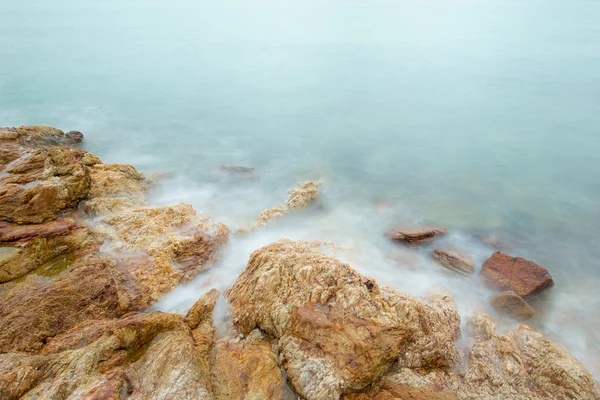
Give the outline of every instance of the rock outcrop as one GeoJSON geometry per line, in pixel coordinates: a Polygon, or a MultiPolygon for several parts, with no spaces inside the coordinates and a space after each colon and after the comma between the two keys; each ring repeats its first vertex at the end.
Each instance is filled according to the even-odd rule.
{"type": "Polygon", "coordinates": [[[521,257],[513,257],[500,252],[496,252],[489,258],[484,263],[481,270],[480,275],[485,285],[490,288],[495,290],[506,291],[511,290],[520,296],[525,298],[536,295],[553,286],[554,282],[548,271],[542,266],[521,257]]]}
{"type": "Polygon", "coordinates": [[[463,275],[471,275],[474,270],[474,264],[471,258],[464,254],[459,251],[452,249],[442,249],[435,249],[432,254],[434,258],[443,266],[453,271],[463,275]]]}
{"type": "Polygon", "coordinates": [[[296,242],[285,239],[254,252],[246,269],[228,292],[234,322],[241,331],[247,334],[257,328],[277,338],[281,363],[296,391],[307,399],[337,399],[345,393],[361,390],[378,379],[389,366],[399,358],[405,366],[429,368],[454,365],[459,359],[453,342],[458,335],[460,322],[454,306],[447,297],[436,298],[431,303],[423,302],[395,291],[357,273],[348,265],[319,252],[319,242],[296,242]]]}
{"type": "Polygon", "coordinates": [[[533,308],[521,297],[512,291],[508,291],[494,295],[490,300],[490,303],[498,312],[509,316],[518,320],[525,321],[531,319],[534,314],[533,308]]]}
{"type": "Polygon", "coordinates": [[[445,229],[441,228],[408,229],[401,227],[393,227],[386,232],[386,237],[394,241],[414,247],[420,245],[432,242],[435,237],[444,235],[447,233],[445,229]]]}

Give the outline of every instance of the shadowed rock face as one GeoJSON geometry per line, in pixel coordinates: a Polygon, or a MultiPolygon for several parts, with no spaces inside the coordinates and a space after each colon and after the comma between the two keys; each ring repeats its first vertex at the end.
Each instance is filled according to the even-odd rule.
{"type": "Polygon", "coordinates": [[[307,399],[336,399],[346,392],[358,390],[377,380],[388,366],[402,354],[400,362],[413,367],[451,366],[459,360],[453,344],[459,329],[459,318],[449,299],[441,298],[429,304],[394,291],[356,273],[350,266],[319,252],[319,243],[281,240],[253,253],[247,268],[229,291],[228,295],[235,324],[246,334],[257,327],[279,339],[278,345],[282,365],[296,391],[307,399]]]}
{"type": "Polygon", "coordinates": [[[547,270],[543,267],[533,262],[520,257],[514,257],[498,252],[496,252],[484,262],[480,275],[485,285],[492,289],[504,291],[510,290],[515,292],[518,295],[525,298],[534,296],[553,286],[554,282],[547,270]]]}
{"type": "Polygon", "coordinates": [[[521,297],[512,291],[508,291],[493,296],[490,300],[490,304],[499,312],[507,315],[518,320],[525,321],[532,318],[534,314],[533,308],[521,297]]]}

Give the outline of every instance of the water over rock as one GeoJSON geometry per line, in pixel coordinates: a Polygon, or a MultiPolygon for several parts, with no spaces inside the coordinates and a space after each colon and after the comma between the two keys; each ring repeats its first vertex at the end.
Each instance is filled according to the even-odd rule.
{"type": "Polygon", "coordinates": [[[423,244],[432,242],[436,236],[441,236],[446,234],[446,230],[442,228],[429,228],[409,229],[398,226],[389,229],[385,235],[394,241],[412,246],[417,246],[423,244]]]}
{"type": "Polygon", "coordinates": [[[499,312],[519,320],[524,321],[531,319],[534,314],[534,310],[523,298],[512,291],[507,291],[494,295],[490,300],[490,304],[499,312]]]}
{"type": "Polygon", "coordinates": [[[472,259],[468,256],[464,254],[457,250],[451,249],[435,249],[432,254],[435,259],[443,266],[455,272],[465,275],[471,275],[474,270],[474,265],[472,259]]]}
{"type": "Polygon", "coordinates": [[[504,291],[511,290],[522,297],[527,297],[534,296],[552,287],[554,282],[548,271],[542,266],[521,257],[513,257],[500,252],[496,252],[485,261],[480,272],[480,276],[486,286],[492,289],[504,291]]]}

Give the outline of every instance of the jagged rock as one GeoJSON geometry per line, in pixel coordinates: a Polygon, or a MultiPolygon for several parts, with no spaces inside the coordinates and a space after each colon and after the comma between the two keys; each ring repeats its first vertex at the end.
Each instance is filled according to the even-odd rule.
{"type": "Polygon", "coordinates": [[[534,314],[533,308],[521,297],[511,290],[494,295],[490,300],[490,304],[499,312],[507,315],[513,318],[524,321],[532,318],[534,314]]]}
{"type": "Polygon", "coordinates": [[[480,313],[470,316],[467,320],[467,324],[468,336],[474,343],[478,343],[489,340],[493,337],[495,333],[496,325],[488,315],[480,313]]]}
{"type": "Polygon", "coordinates": [[[406,366],[430,368],[454,365],[459,359],[453,343],[459,331],[460,321],[454,306],[448,297],[437,297],[428,303],[397,292],[357,273],[346,264],[319,252],[319,242],[292,241],[284,239],[254,252],[246,269],[228,292],[234,323],[245,334],[257,328],[277,338],[282,365],[296,391],[307,399],[338,399],[344,393],[361,390],[378,379],[388,366],[396,360],[406,366]]]}
{"type": "Polygon", "coordinates": [[[387,237],[395,241],[412,246],[416,246],[431,242],[437,236],[441,236],[447,233],[445,229],[441,228],[408,229],[401,227],[396,227],[389,229],[386,233],[387,237]]]}
{"type": "Polygon", "coordinates": [[[86,257],[71,265],[69,272],[52,283],[40,282],[30,279],[0,294],[0,324],[3,328],[0,332],[0,353],[19,351],[39,351],[48,338],[68,329],[76,324],[89,319],[117,316],[129,308],[127,294],[122,285],[122,279],[112,267],[110,259],[103,257],[86,257]]]}
{"type": "Polygon", "coordinates": [[[106,216],[93,228],[110,241],[108,245],[118,261],[116,268],[131,275],[134,282],[139,288],[135,302],[141,307],[146,306],[157,300],[165,293],[175,288],[177,284],[187,281],[214,263],[228,239],[228,229],[224,224],[214,222],[206,217],[198,216],[190,204],[178,203],[170,206],[146,207],[126,210],[106,216]]]}
{"type": "Polygon", "coordinates": [[[456,250],[452,249],[445,249],[437,249],[433,251],[433,256],[442,266],[446,267],[451,270],[464,275],[471,275],[474,270],[474,265],[472,259],[468,256],[456,250]]]}
{"type": "Polygon", "coordinates": [[[118,399],[126,397],[133,400],[152,399],[163,400],[206,399],[211,400],[208,366],[200,361],[209,357],[207,349],[197,346],[189,328],[179,315],[156,312],[129,315],[121,319],[90,321],[50,340],[40,355],[30,355],[17,353],[0,355],[0,398],[8,400],[17,399],[118,399]]]}
{"type": "Polygon", "coordinates": [[[554,282],[548,271],[543,267],[533,262],[520,257],[514,257],[498,252],[496,252],[484,262],[481,270],[480,275],[485,285],[492,289],[504,291],[511,290],[520,296],[525,298],[536,295],[553,286],[554,282]]]}
{"type": "Polygon", "coordinates": [[[212,372],[212,378],[215,400],[283,399],[287,398],[291,400],[295,398],[286,386],[285,379],[279,367],[276,356],[270,343],[259,330],[254,330],[245,338],[233,335],[225,338],[217,342],[214,349],[214,364],[212,372]]]}
{"type": "Polygon", "coordinates": [[[456,393],[448,389],[441,389],[433,387],[412,387],[408,385],[398,384],[384,380],[366,393],[351,394],[343,397],[343,400],[457,400],[458,397],[456,393]]]}
{"type": "Polygon", "coordinates": [[[5,166],[3,174],[0,178],[0,220],[22,224],[27,223],[41,223],[56,219],[62,214],[74,208],[79,202],[87,196],[90,186],[89,166],[100,163],[99,159],[91,154],[79,149],[64,147],[47,147],[49,148],[23,150],[18,157],[5,166]]]}
{"type": "Polygon", "coordinates": [[[273,220],[278,219],[296,210],[308,207],[318,198],[319,194],[318,190],[321,185],[321,182],[307,181],[295,188],[290,189],[287,199],[283,205],[265,210],[258,216],[254,225],[239,229],[237,233],[246,234],[255,229],[266,225],[273,220]]]}
{"type": "Polygon", "coordinates": [[[111,213],[124,210],[128,208],[140,207],[145,205],[145,193],[148,187],[143,175],[136,170],[133,166],[125,164],[97,164],[90,168],[90,188],[87,200],[83,203],[83,207],[86,213],[92,216],[111,213]]]}
{"type": "Polygon", "coordinates": [[[0,283],[4,283],[19,277],[41,266],[45,263],[60,255],[71,253],[80,249],[80,253],[92,252],[98,249],[100,245],[87,227],[70,218],[65,218],[43,224],[27,225],[18,225],[0,221],[0,249],[4,249],[0,253],[0,283]]]}

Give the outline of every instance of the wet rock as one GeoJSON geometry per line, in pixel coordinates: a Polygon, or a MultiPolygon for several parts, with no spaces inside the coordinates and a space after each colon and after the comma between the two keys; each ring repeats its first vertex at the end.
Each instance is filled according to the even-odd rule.
{"type": "Polygon", "coordinates": [[[478,343],[489,340],[493,337],[495,333],[496,325],[488,315],[479,313],[472,316],[468,317],[467,322],[467,326],[468,334],[469,338],[473,340],[474,343],[478,343]]]}
{"type": "Polygon", "coordinates": [[[241,228],[237,233],[244,234],[248,234],[253,230],[266,225],[273,220],[278,219],[296,210],[305,208],[311,205],[318,199],[319,193],[320,182],[306,181],[299,186],[291,189],[288,193],[288,197],[283,206],[271,208],[263,211],[257,218],[255,224],[249,227],[241,228]]]}
{"type": "Polygon", "coordinates": [[[64,213],[71,210],[83,199],[88,195],[90,185],[89,166],[100,163],[98,158],[82,150],[64,147],[49,147],[44,149],[23,151],[20,156],[5,167],[4,176],[0,177],[0,220],[22,224],[29,223],[41,223],[56,219],[64,213]]]}
{"type": "Polygon", "coordinates": [[[18,353],[0,355],[0,398],[9,400],[16,399],[118,399],[126,397],[130,399],[211,399],[208,365],[198,361],[209,357],[206,350],[196,346],[190,329],[179,315],[156,312],[129,315],[121,319],[91,321],[80,325],[65,333],[49,340],[40,355],[30,355],[18,353]]]}
{"type": "Polygon", "coordinates": [[[533,308],[521,297],[512,291],[507,291],[502,293],[495,295],[490,299],[490,303],[498,312],[509,316],[516,319],[524,321],[532,318],[534,314],[533,308]]]}
{"type": "Polygon", "coordinates": [[[456,250],[452,249],[437,249],[433,251],[433,256],[442,266],[446,267],[451,270],[464,275],[471,275],[474,270],[473,263],[472,259],[468,256],[456,250]]]}
{"type": "Polygon", "coordinates": [[[480,274],[480,276],[485,285],[491,289],[504,291],[511,290],[520,296],[525,298],[536,295],[553,286],[554,282],[548,271],[543,267],[533,262],[520,257],[514,257],[498,252],[496,252],[484,262],[480,274]]]}
{"type": "Polygon", "coordinates": [[[253,252],[247,268],[227,293],[235,325],[246,334],[257,328],[277,338],[281,364],[296,391],[307,399],[337,399],[344,393],[361,390],[378,379],[388,366],[396,360],[406,366],[429,368],[454,365],[459,359],[453,343],[459,331],[460,321],[454,305],[448,297],[436,297],[429,302],[421,301],[395,291],[357,273],[348,265],[319,252],[320,242],[296,242],[285,239],[253,252]]]}
{"type": "Polygon", "coordinates": [[[24,275],[58,256],[72,253],[80,249],[79,254],[96,252],[100,245],[88,228],[70,218],[65,218],[43,224],[25,225],[18,225],[0,221],[0,248],[5,249],[0,257],[0,283],[7,282],[24,275]]]}
{"type": "Polygon", "coordinates": [[[78,131],[70,131],[65,134],[66,139],[70,142],[73,143],[79,143],[83,142],[84,136],[82,132],[78,131]]]}
{"type": "Polygon", "coordinates": [[[400,227],[396,227],[389,229],[386,233],[387,237],[395,241],[412,246],[416,246],[431,242],[437,236],[441,236],[446,234],[446,230],[442,228],[407,229],[400,227]]]}
{"type": "MultiPolygon", "coordinates": [[[[215,400],[285,399],[287,394],[291,395],[277,361],[277,357],[266,337],[257,329],[244,338],[234,335],[225,338],[217,342],[213,351],[214,363],[212,371],[212,378],[215,400]]],[[[296,396],[288,396],[291,400],[296,396]]]]}
{"type": "Polygon", "coordinates": [[[130,208],[145,206],[145,194],[149,185],[145,180],[143,175],[136,170],[133,166],[125,164],[98,164],[90,167],[90,188],[87,201],[83,202],[83,207],[86,213],[91,216],[112,213],[130,208]]]}
{"type": "Polygon", "coordinates": [[[255,168],[250,166],[242,165],[227,164],[223,164],[215,167],[216,170],[222,172],[227,173],[233,178],[242,180],[246,180],[255,179],[257,176],[255,168]]]}
{"type": "Polygon", "coordinates": [[[132,285],[137,286],[139,295],[136,300],[140,307],[153,303],[180,283],[188,281],[202,271],[206,270],[218,259],[221,249],[228,240],[228,230],[225,225],[213,221],[206,217],[198,216],[190,204],[179,203],[169,206],[135,208],[108,215],[99,222],[94,228],[98,233],[109,240],[108,247],[118,260],[116,268],[132,276],[132,285]]]}

